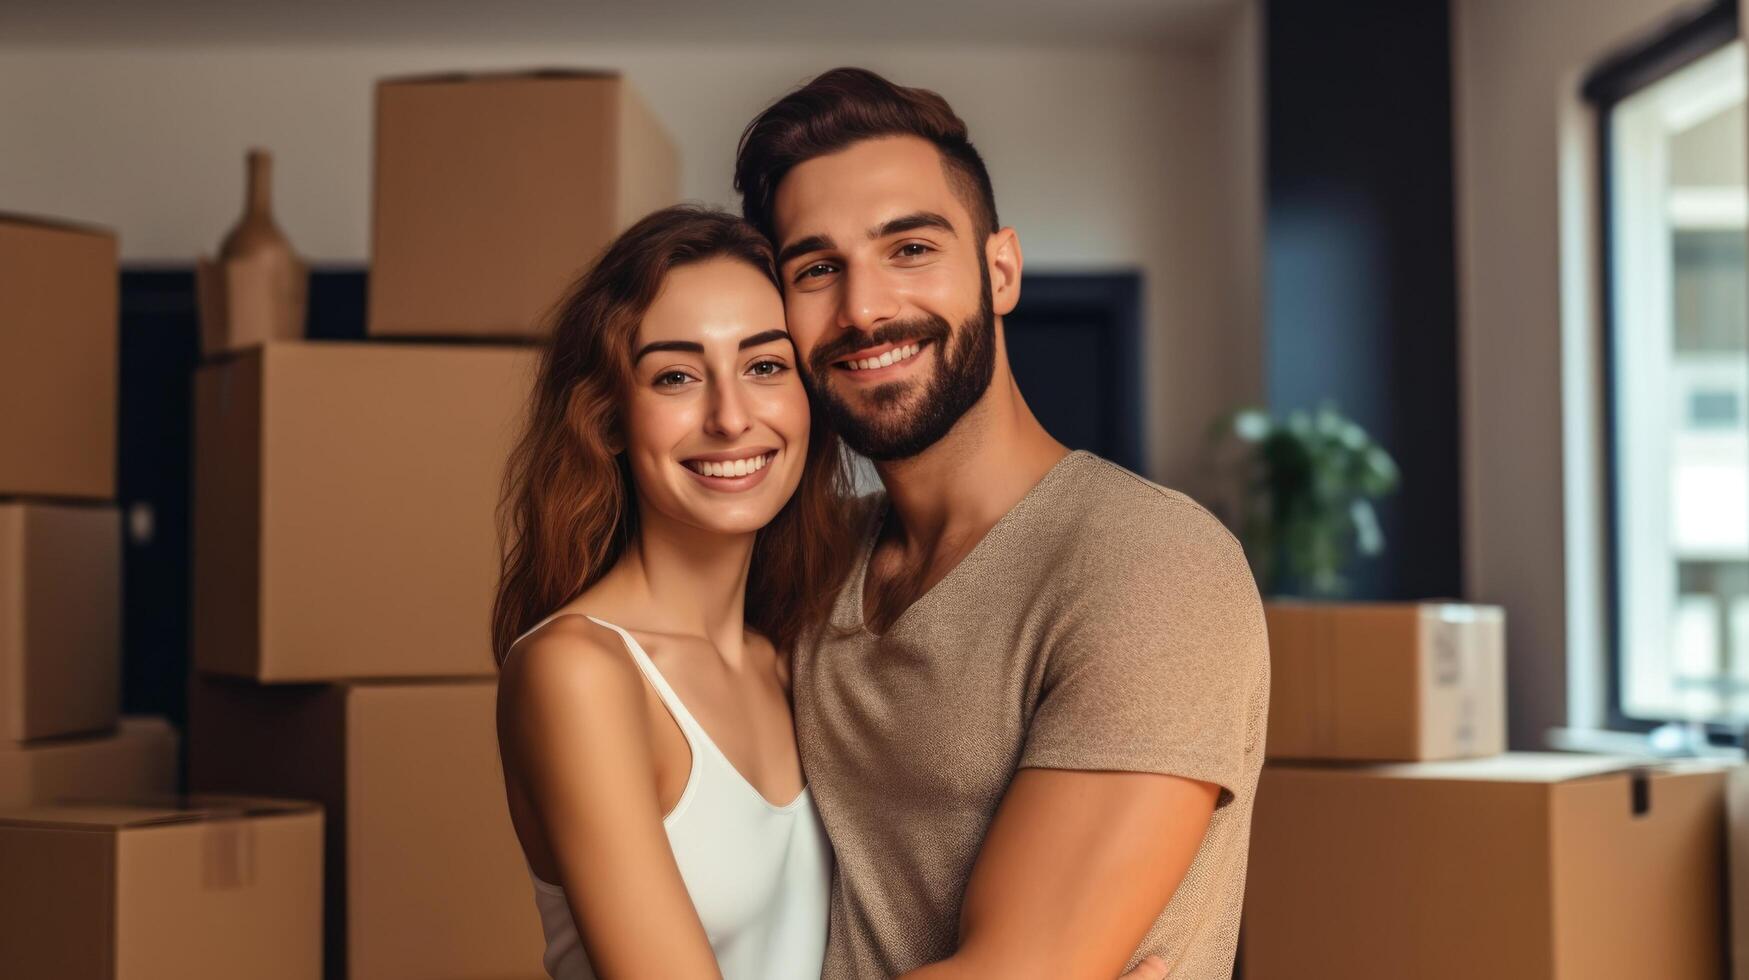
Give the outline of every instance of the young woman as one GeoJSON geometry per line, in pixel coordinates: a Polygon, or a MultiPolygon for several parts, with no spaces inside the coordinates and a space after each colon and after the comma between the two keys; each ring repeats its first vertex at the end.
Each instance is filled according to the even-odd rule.
{"type": "Polygon", "coordinates": [[[829,601],[847,566],[846,477],[836,439],[813,424],[794,360],[766,241],[727,213],[683,206],[652,213],[616,241],[564,302],[540,369],[525,433],[511,458],[503,513],[507,549],[494,613],[493,643],[500,666],[498,725],[510,809],[532,876],[547,942],[545,965],[554,978],[633,977],[819,978],[825,940],[832,854],[800,771],[787,695],[786,651],[829,601]]]}

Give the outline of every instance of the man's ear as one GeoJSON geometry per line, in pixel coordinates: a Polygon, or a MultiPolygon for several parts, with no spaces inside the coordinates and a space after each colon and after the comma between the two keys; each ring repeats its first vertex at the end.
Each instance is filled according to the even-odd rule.
{"type": "Polygon", "coordinates": [[[986,244],[986,260],[989,272],[994,316],[1005,316],[1013,311],[1019,301],[1023,260],[1022,250],[1017,234],[1012,227],[1003,227],[988,237],[986,244]]]}

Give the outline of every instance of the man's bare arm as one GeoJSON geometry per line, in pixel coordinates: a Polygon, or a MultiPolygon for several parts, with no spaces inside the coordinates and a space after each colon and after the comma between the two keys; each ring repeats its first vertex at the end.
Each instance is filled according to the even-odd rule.
{"type": "Polygon", "coordinates": [[[984,977],[1110,980],[1120,972],[1170,899],[1198,851],[1215,806],[1219,788],[1210,783],[1151,773],[1021,769],[1005,795],[974,866],[962,907],[960,947],[949,959],[906,973],[901,980],[951,980],[984,977]]]}

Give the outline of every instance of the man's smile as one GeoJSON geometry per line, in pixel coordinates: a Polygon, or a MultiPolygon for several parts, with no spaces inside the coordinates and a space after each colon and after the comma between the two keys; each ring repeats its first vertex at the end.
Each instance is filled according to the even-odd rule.
{"type": "Polygon", "coordinates": [[[834,361],[833,367],[860,382],[887,381],[909,370],[917,360],[917,356],[931,342],[924,340],[910,340],[899,343],[891,343],[869,348],[856,352],[855,356],[834,361]]]}

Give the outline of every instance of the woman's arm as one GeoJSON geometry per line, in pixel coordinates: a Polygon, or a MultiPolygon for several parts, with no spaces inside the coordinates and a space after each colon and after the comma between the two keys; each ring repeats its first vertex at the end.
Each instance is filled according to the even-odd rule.
{"type": "Polygon", "coordinates": [[[517,648],[500,675],[498,730],[504,762],[527,790],[592,967],[600,977],[720,977],[713,952],[674,859],[662,821],[644,680],[619,641],[585,620],[564,617],[517,648]]]}

